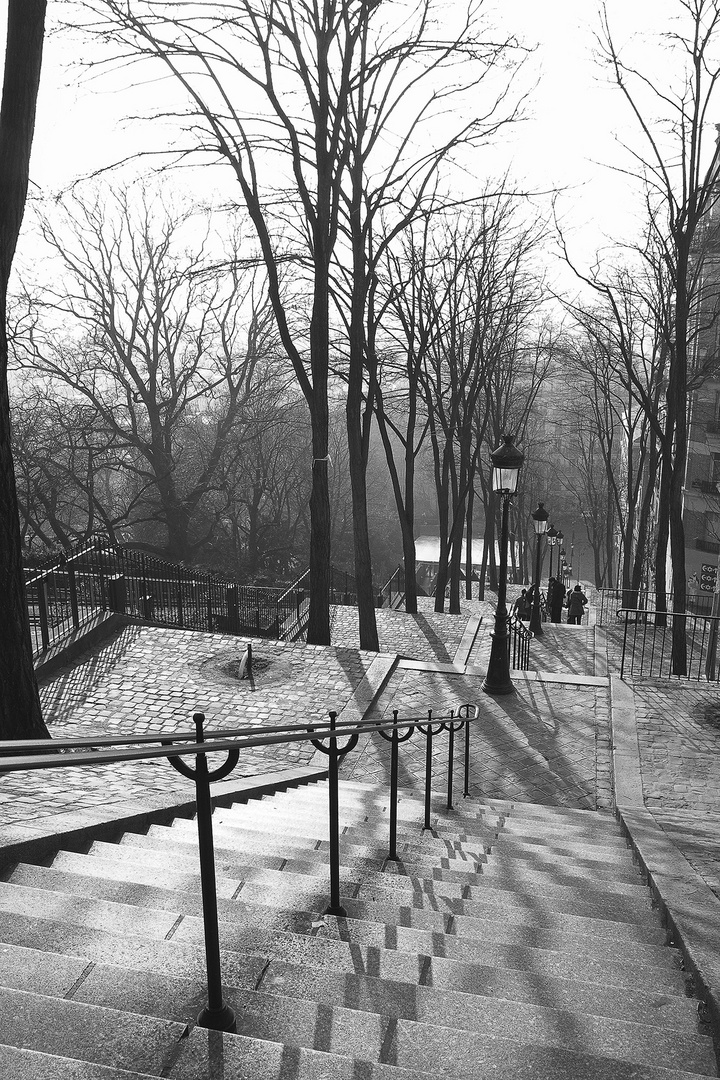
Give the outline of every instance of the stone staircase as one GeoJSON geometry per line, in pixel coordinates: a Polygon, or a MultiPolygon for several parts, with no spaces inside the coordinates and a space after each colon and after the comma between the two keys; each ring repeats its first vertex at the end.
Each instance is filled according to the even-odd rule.
{"type": "Polygon", "coordinates": [[[421,832],[423,805],[408,791],[399,801],[398,864],[387,863],[388,796],[371,785],[343,782],[341,793],[341,882],[347,918],[322,915],[328,901],[327,787],[322,783],[214,811],[221,944],[226,999],[237,1014],[237,1034],[210,1032],[193,1024],[205,1000],[203,935],[196,825],[186,818],[122,836],[118,843],[93,842],[85,853],[61,850],[48,865],[17,864],[0,879],[0,1076],[20,1080],[115,1080],[164,1076],[173,1080],[405,1080],[424,1077],[510,1080],[678,1080],[717,1075],[715,1053],[676,950],[668,946],[648,892],[612,817],[603,814],[489,800],[433,814],[433,833],[421,832]]]}

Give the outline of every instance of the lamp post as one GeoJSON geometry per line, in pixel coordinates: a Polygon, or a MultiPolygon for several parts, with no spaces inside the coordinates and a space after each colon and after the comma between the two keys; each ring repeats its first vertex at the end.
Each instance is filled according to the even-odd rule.
{"type": "Polygon", "coordinates": [[[558,561],[559,561],[558,571],[561,575],[563,585],[566,585],[566,562],[565,560],[566,552],[563,546],[559,551],[558,561]]]}
{"type": "Polygon", "coordinates": [[[548,512],[544,509],[544,505],[541,501],[531,516],[536,536],[536,560],[532,610],[529,628],[534,635],[539,637],[543,634],[540,610],[540,571],[541,537],[547,532],[548,512]]]}
{"type": "Polygon", "coordinates": [[[514,688],[510,675],[509,638],[508,632],[506,598],[509,501],[517,491],[518,475],[525,456],[513,445],[512,436],[504,435],[503,444],[490,454],[492,469],[492,488],[501,496],[502,506],[498,595],[488,668],[481,688],[488,694],[501,695],[512,693],[514,688]]]}
{"type": "Polygon", "coordinates": [[[550,546],[550,554],[549,577],[552,577],[553,555],[553,550],[555,545],[558,541],[558,532],[552,523],[547,530],[547,540],[550,546]]]}

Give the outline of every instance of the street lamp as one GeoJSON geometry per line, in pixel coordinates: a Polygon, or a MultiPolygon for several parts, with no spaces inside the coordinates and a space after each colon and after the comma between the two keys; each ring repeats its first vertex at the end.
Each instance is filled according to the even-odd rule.
{"type": "Polygon", "coordinates": [[[564,586],[566,583],[565,579],[566,573],[566,560],[565,562],[566,551],[564,547],[561,547],[559,551],[558,562],[559,560],[558,572],[561,573],[561,578],[564,586]]]}
{"type": "Polygon", "coordinates": [[[536,561],[532,611],[529,628],[534,635],[539,637],[543,635],[540,610],[540,570],[541,538],[547,531],[548,513],[544,508],[544,504],[540,502],[537,508],[531,515],[536,536],[536,561]]]}
{"type": "Polygon", "coordinates": [[[502,695],[514,692],[514,687],[510,678],[509,638],[508,632],[506,598],[509,501],[517,491],[518,475],[525,456],[513,445],[512,436],[504,435],[503,444],[490,454],[492,469],[492,488],[501,496],[502,504],[498,596],[488,669],[481,688],[488,694],[502,695]]]}
{"type": "Polygon", "coordinates": [[[550,546],[550,555],[549,578],[552,578],[553,553],[554,546],[558,541],[559,532],[555,530],[554,525],[551,524],[547,531],[547,540],[550,546]]]}

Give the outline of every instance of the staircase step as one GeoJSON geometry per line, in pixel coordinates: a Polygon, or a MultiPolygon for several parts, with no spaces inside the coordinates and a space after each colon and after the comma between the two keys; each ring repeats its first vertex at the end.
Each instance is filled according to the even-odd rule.
{"type": "MultiPolygon", "coordinates": [[[[431,953],[445,949],[444,936],[463,937],[472,951],[478,941],[524,945],[540,949],[566,950],[574,954],[611,958],[621,950],[624,958],[668,964],[673,953],[664,946],[665,934],[659,928],[650,940],[640,941],[626,934],[621,938],[607,935],[607,928],[619,925],[559,916],[542,927],[536,912],[510,921],[507,913],[481,920],[443,915],[389,905],[383,917],[364,910],[358,917],[340,920],[314,912],[278,909],[219,899],[218,908],[220,921],[297,933],[321,932],[338,938],[347,931],[352,939],[367,944],[431,953]],[[421,915],[430,916],[424,923],[421,915]]],[[[118,924],[132,922],[131,915],[126,915],[125,904],[172,912],[173,926],[180,914],[202,919],[202,904],[198,889],[194,895],[60,871],[52,868],[19,864],[8,881],[12,885],[80,896],[85,903],[92,897],[119,905],[118,924]]],[[[48,914],[48,906],[40,901],[41,913],[48,914]]]]}
{"type": "MultiPolygon", "coordinates": [[[[460,933],[464,936],[483,939],[502,930],[507,931],[507,939],[531,945],[549,940],[548,934],[561,934],[573,943],[580,940],[587,949],[597,945],[599,951],[631,947],[635,943],[644,946],[664,946],[667,934],[656,924],[647,928],[637,925],[554,913],[506,909],[498,913],[494,906],[487,905],[483,917],[454,916],[434,910],[399,906],[392,902],[368,904],[345,898],[344,903],[349,915],[377,926],[386,924],[410,927],[435,933],[460,933]]],[[[102,899],[202,917],[199,875],[194,880],[194,888],[182,891],[127,880],[127,874],[121,874],[119,880],[108,876],[93,876],[88,870],[116,869],[115,864],[73,853],[64,853],[63,869],[58,869],[57,861],[52,867],[17,864],[8,880],[12,883],[102,899]]],[[[243,901],[218,898],[218,910],[221,919],[242,922],[295,932],[309,932],[321,917],[321,905],[315,911],[275,908],[243,901]]]]}
{"type": "Polygon", "coordinates": [[[362,972],[349,973],[312,968],[282,960],[273,960],[265,972],[261,984],[262,991],[396,1017],[412,1018],[434,1014],[437,1022],[472,1029],[476,1012],[482,1012],[488,999],[509,1001],[590,1016],[640,1023],[651,1027],[670,1028],[698,1033],[697,1003],[685,996],[658,993],[644,988],[624,988],[507,969],[479,968],[472,984],[460,988],[438,983],[431,986],[380,977],[362,972]]]}
{"type": "MultiPolygon", "coordinates": [[[[444,955],[432,956],[323,937],[224,923],[219,930],[228,965],[234,971],[243,969],[243,982],[227,975],[238,986],[246,985],[247,972],[268,960],[283,958],[297,964],[350,972],[361,962],[364,971],[395,980],[429,982],[465,991],[474,979],[474,965],[504,968],[578,980],[602,980],[607,986],[632,987],[641,971],[644,986],[668,994],[684,994],[687,988],[681,971],[667,965],[584,956],[576,974],[571,957],[558,951],[516,944],[466,943],[447,934],[444,955]]],[[[202,920],[190,916],[174,918],[172,913],[132,908],[101,901],[78,902],[78,898],[3,883],[3,904],[12,910],[0,913],[0,940],[30,948],[46,947],[49,931],[57,927],[57,940],[52,950],[86,957],[92,961],[148,970],[151,956],[165,965],[162,971],[192,977],[202,968],[202,920]],[[124,954],[122,962],[111,952],[113,946],[124,954]],[[86,933],[93,952],[89,953],[82,935],[86,933]],[[60,915],[58,897],[65,905],[65,915],[60,915]],[[132,930],[132,915],[142,915],[132,930]],[[147,956],[137,960],[146,942],[147,956]],[[109,929],[115,916],[116,933],[109,929]]]]}
{"type": "MultiPolygon", "coordinates": [[[[553,822],[544,822],[540,819],[521,819],[463,815],[443,813],[433,809],[430,815],[430,822],[435,832],[486,836],[498,831],[504,836],[537,836],[539,832],[544,837],[571,841],[598,842],[622,848],[626,846],[615,825],[606,825],[590,828],[553,822]]],[[[222,809],[221,819],[240,827],[259,826],[268,831],[291,829],[314,832],[327,827],[328,815],[326,806],[284,806],[277,808],[246,804],[241,807],[234,806],[222,809]]],[[[341,824],[357,825],[362,824],[381,825],[389,821],[389,807],[383,810],[345,808],[340,805],[339,818],[341,824]]],[[[405,829],[412,826],[422,827],[425,817],[423,810],[402,813],[398,807],[398,825],[405,829]]]]}
{"type": "MultiPolygon", "coordinates": [[[[697,1073],[646,1066],[576,1054],[550,1048],[515,1045],[504,1039],[488,1046],[480,1061],[473,1062],[463,1053],[464,1033],[449,1033],[447,1049],[440,1072],[432,1073],[425,1070],[421,1038],[418,1045],[404,1027],[402,1054],[412,1066],[375,1064],[357,1059],[336,1057],[330,1054],[230,1035],[209,1034],[196,1027],[183,1045],[182,1053],[170,1074],[170,1080],[196,1080],[200,1077],[220,1075],[212,1072],[212,1063],[221,1060],[224,1080],[377,1080],[409,1080],[413,1077],[447,1077],[447,1066],[456,1054],[458,1066],[452,1076],[477,1080],[551,1080],[662,1080],[697,1080],[697,1073]]],[[[420,1035],[424,1026],[418,1025],[420,1035]]]]}
{"type": "Polygon", "coordinates": [[[463,1051],[459,1058],[453,1054],[453,1075],[473,1075],[470,1062],[492,1062],[512,1054],[517,1045],[552,1048],[578,1054],[610,1058],[663,1067],[681,1067],[706,1075],[714,1075],[715,1055],[710,1037],[664,1030],[632,1022],[582,1016],[577,1013],[488,998],[477,1001],[465,1026],[448,1010],[436,1009],[426,997],[424,1010],[410,1020],[255,992],[246,992],[233,998],[240,1034],[353,1056],[362,1060],[380,1061],[440,1073],[447,1064],[448,1042],[463,1042],[463,1051]],[[420,1060],[414,1051],[406,1057],[408,1044],[414,1048],[423,1043],[425,1058],[420,1060]]]}
{"type": "MultiPolygon", "coordinates": [[[[585,894],[592,892],[598,896],[647,897],[647,889],[637,874],[634,882],[590,878],[579,875],[572,881],[564,881],[550,871],[537,871],[519,866],[514,875],[503,868],[502,864],[464,863],[460,869],[439,867],[426,876],[401,874],[402,866],[390,862],[381,871],[369,867],[363,872],[364,860],[356,860],[355,865],[345,863],[341,837],[341,876],[354,883],[375,883],[390,887],[393,882],[400,888],[415,887],[418,881],[431,881],[436,892],[445,890],[446,895],[458,895],[453,885],[481,887],[488,881],[495,887],[501,887],[505,881],[514,880],[521,884],[529,880],[549,890],[574,890],[585,894]]],[[[220,826],[216,834],[216,862],[219,873],[250,880],[256,878],[258,873],[270,875],[274,873],[320,876],[327,872],[327,859],[323,856],[317,858],[309,851],[304,859],[258,859],[259,865],[237,843],[229,844],[237,838],[224,832],[220,826]]],[[[153,860],[190,871],[198,865],[197,847],[186,834],[179,833],[176,839],[152,830],[147,834],[125,833],[119,846],[97,841],[90,847],[89,854],[107,857],[109,850],[118,851],[118,858],[131,858],[141,861],[153,860]]]]}
{"type": "Polygon", "coordinates": [[[83,1062],[55,1054],[46,1054],[22,1048],[0,1044],[0,1075],[11,1080],[150,1080],[151,1074],[100,1065],[96,1063],[83,1062]]]}
{"type": "MultiPolygon", "coordinates": [[[[472,872],[478,863],[488,864],[481,872],[497,874],[500,867],[517,867],[519,872],[550,873],[562,884],[564,876],[583,883],[592,880],[642,885],[639,868],[633,864],[629,851],[611,867],[598,860],[558,857],[546,854],[539,858],[532,850],[523,858],[505,856],[502,843],[492,844],[446,847],[425,850],[405,844],[398,848],[400,862],[408,873],[424,867],[472,872]],[[494,858],[489,859],[486,848],[490,848],[494,858]]],[[[214,830],[215,850],[219,857],[224,857],[233,846],[238,847],[253,864],[273,867],[281,857],[290,862],[311,858],[316,861],[329,861],[329,845],[327,841],[308,843],[302,848],[272,837],[272,849],[268,850],[262,842],[247,843],[247,832],[215,823],[214,830]]],[[[367,866],[369,870],[383,868],[391,872],[393,867],[386,866],[388,843],[364,844],[348,843],[346,833],[342,838],[342,859],[345,866],[367,866]]],[[[155,838],[163,844],[180,842],[196,849],[198,842],[197,824],[191,821],[185,821],[179,826],[150,825],[146,836],[155,838]]]]}
{"type": "Polygon", "coordinates": [[[5,1045],[52,1055],[60,1049],[63,1057],[112,1068],[120,1061],[127,1070],[159,1076],[173,1063],[179,1039],[184,1033],[184,1025],[174,1022],[26,992],[0,987],[0,1041],[5,1045]]]}
{"type": "MultiPolygon", "coordinates": [[[[168,1080],[199,1080],[206,1077],[212,1080],[311,1080],[415,1080],[420,1077],[429,1080],[446,1080],[446,1073],[437,1074],[416,1070],[411,1071],[390,1065],[359,1062],[347,1056],[341,1057],[317,1051],[217,1032],[208,1032],[196,1026],[183,1044],[178,1059],[168,1076],[168,1080]]],[[[676,1080],[691,1080],[690,1074],[684,1074],[676,1080]]],[[[646,1080],[657,1080],[654,1076],[646,1080]]],[[[667,1073],[668,1080],[674,1079],[667,1073]]]]}

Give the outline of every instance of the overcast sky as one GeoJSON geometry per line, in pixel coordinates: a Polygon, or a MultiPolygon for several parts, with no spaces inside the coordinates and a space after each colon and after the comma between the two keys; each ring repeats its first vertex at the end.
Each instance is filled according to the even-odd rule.
{"type": "MultiPolygon", "coordinates": [[[[502,152],[486,157],[481,165],[501,168],[509,159],[519,181],[536,190],[564,187],[559,207],[584,258],[603,240],[603,234],[628,235],[622,216],[632,205],[627,182],[600,164],[620,162],[616,136],[633,138],[628,115],[618,95],[608,88],[591,56],[599,23],[599,4],[592,0],[494,0],[500,24],[536,48],[524,76],[529,84],[539,80],[526,107],[531,117],[504,139],[502,152]]],[[[137,97],[113,91],[113,83],[89,79],[72,66],[79,53],[91,61],[90,46],[61,35],[51,35],[47,41],[32,163],[32,181],[43,191],[56,191],[82,175],[131,153],[139,145],[158,144],[158,133],[140,132],[137,123],[126,123],[125,116],[140,108],[137,97]]],[[[678,12],[679,0],[607,0],[608,16],[619,40],[646,41],[666,25],[666,14],[678,12]]],[[[72,11],[72,0],[49,0],[50,14],[72,11]]]]}

